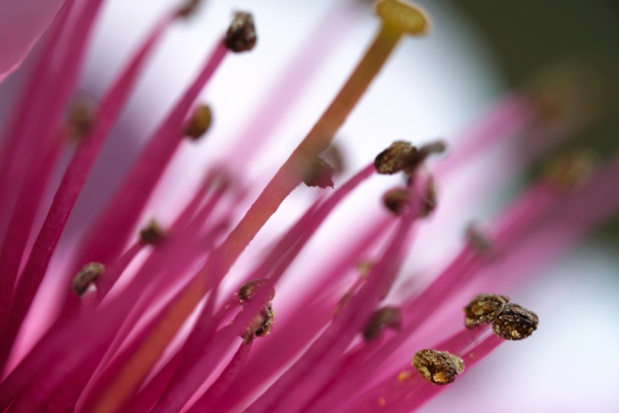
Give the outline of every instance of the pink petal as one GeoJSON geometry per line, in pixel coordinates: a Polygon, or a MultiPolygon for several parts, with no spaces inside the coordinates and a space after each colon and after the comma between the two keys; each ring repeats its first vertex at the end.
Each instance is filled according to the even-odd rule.
{"type": "Polygon", "coordinates": [[[31,49],[51,23],[65,0],[49,0],[45,1],[29,0],[12,1],[8,0],[0,0],[0,56],[0,84],[13,72],[18,68],[31,49]]]}

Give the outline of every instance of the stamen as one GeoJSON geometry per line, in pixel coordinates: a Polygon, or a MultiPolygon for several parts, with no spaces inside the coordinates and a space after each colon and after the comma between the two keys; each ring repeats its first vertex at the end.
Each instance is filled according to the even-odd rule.
{"type": "Polygon", "coordinates": [[[140,240],[143,244],[148,245],[156,246],[160,245],[166,236],[166,232],[159,224],[155,219],[151,219],[145,227],[141,229],[139,234],[140,240]]]}
{"type": "Polygon", "coordinates": [[[289,194],[302,181],[302,177],[294,175],[299,164],[305,160],[314,158],[328,147],[339,129],[381,68],[404,34],[423,34],[428,26],[426,16],[418,9],[405,3],[394,0],[382,0],[377,5],[377,12],[381,18],[382,25],[373,42],[353,72],[334,99],[300,144],[278,171],[222,245],[221,250],[229,262],[224,266],[228,269],[269,218],[289,194]]]}
{"type": "Polygon", "coordinates": [[[509,298],[505,296],[490,294],[480,294],[472,300],[464,310],[466,316],[465,325],[467,328],[471,329],[479,325],[485,325],[494,322],[504,310],[506,305],[509,301],[509,298]]]}
{"type": "Polygon", "coordinates": [[[73,280],[71,288],[78,296],[82,297],[89,289],[100,277],[105,271],[105,266],[100,263],[93,262],[86,265],[80,270],[73,280]]]}
{"type": "Polygon", "coordinates": [[[186,125],[184,131],[184,135],[192,139],[193,140],[197,140],[205,134],[209,129],[212,123],[212,111],[209,105],[203,104],[199,104],[194,110],[194,111],[186,125]]]}
{"type": "Polygon", "coordinates": [[[256,44],[257,40],[256,32],[252,15],[244,12],[237,12],[235,15],[226,35],[224,42],[227,48],[232,51],[238,53],[252,50],[256,44]]]}
{"type": "Polygon", "coordinates": [[[413,359],[412,364],[423,377],[430,383],[438,385],[445,385],[451,383],[455,380],[456,376],[464,371],[464,363],[462,359],[448,352],[436,351],[437,350],[426,349],[416,353],[413,359]]]}
{"type": "Polygon", "coordinates": [[[303,180],[304,184],[310,187],[318,187],[323,189],[329,187],[333,188],[334,184],[333,181],[333,177],[335,170],[330,164],[320,157],[315,157],[312,161],[310,165],[306,167],[303,176],[303,180]]]}
{"type": "Polygon", "coordinates": [[[537,328],[539,320],[535,313],[516,304],[508,303],[503,310],[498,318],[493,322],[493,332],[499,337],[505,340],[520,340],[529,337],[537,328]]]}
{"type": "Polygon", "coordinates": [[[569,191],[584,184],[593,173],[596,165],[596,156],[591,151],[585,150],[575,150],[565,154],[548,163],[543,172],[544,179],[552,185],[563,191],[569,191]]]}
{"type": "Polygon", "coordinates": [[[366,341],[372,341],[378,339],[385,328],[391,328],[397,330],[401,329],[402,323],[402,317],[400,309],[396,307],[388,306],[380,309],[375,312],[366,326],[363,331],[363,336],[366,341]]]}

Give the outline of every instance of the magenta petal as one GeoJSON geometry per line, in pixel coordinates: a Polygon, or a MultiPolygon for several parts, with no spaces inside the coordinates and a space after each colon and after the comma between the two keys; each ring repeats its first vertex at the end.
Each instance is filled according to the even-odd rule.
{"type": "Polygon", "coordinates": [[[4,81],[10,74],[18,68],[29,52],[51,23],[65,0],[50,0],[42,2],[34,0],[21,0],[16,2],[0,2],[0,51],[0,84],[4,81]]]}

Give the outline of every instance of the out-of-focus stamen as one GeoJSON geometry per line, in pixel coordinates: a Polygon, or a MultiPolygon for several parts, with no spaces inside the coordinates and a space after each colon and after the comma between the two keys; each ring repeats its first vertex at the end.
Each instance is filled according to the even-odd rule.
{"type": "Polygon", "coordinates": [[[93,262],[86,265],[80,270],[73,280],[71,287],[73,291],[81,297],[85,294],[90,287],[96,282],[105,271],[105,266],[100,263],[93,262]]]}
{"type": "Polygon", "coordinates": [[[397,330],[401,329],[402,321],[402,316],[399,308],[391,306],[387,306],[378,310],[374,313],[363,331],[363,336],[366,341],[370,341],[378,339],[385,328],[391,328],[397,330]]]}
{"type": "Polygon", "coordinates": [[[209,129],[212,123],[212,111],[209,105],[203,104],[199,104],[194,110],[184,129],[184,135],[194,140],[197,140],[203,136],[209,129]]]}

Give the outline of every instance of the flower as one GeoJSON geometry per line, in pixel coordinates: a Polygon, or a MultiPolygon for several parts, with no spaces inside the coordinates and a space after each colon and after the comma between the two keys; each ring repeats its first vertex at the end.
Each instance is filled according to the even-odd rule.
{"type": "MultiPolygon", "coordinates": [[[[246,53],[258,43],[252,14],[237,10],[227,31],[219,37],[195,79],[159,125],[113,196],[95,201],[103,207],[99,217],[65,247],[58,244],[69,217],[104,142],[161,37],[173,22],[190,17],[198,3],[190,0],[162,17],[96,105],[82,100],[69,104],[92,26],[102,1],[67,1],[53,23],[24,94],[9,125],[0,173],[2,245],[0,249],[0,361],[5,372],[0,388],[0,407],[11,412],[42,411],[130,412],[224,411],[412,411],[459,378],[507,340],[519,341],[535,333],[539,315],[499,294],[614,212],[619,200],[612,190],[619,163],[615,158],[591,172],[589,157],[576,153],[549,166],[549,172],[496,216],[487,227],[471,225],[457,254],[445,258],[436,274],[430,268],[413,278],[406,262],[409,254],[415,258],[415,244],[441,241],[432,222],[445,200],[436,187],[448,182],[515,131],[547,125],[538,101],[528,95],[510,95],[444,157],[444,141],[412,142],[397,140],[350,177],[340,177],[333,138],[391,53],[406,35],[420,36],[429,29],[425,13],[401,0],[380,0],[375,7],[381,23],[363,58],[300,144],[267,182],[245,171],[263,142],[242,142],[205,171],[202,181],[173,216],[149,221],[137,231],[143,210],[184,137],[197,141],[208,132],[215,110],[195,100],[230,53],[246,53]],[[264,230],[288,196],[303,182],[316,196],[281,233],[264,230]],[[37,309],[36,294],[49,286],[48,279],[61,287],[44,295],[58,306],[58,312],[28,320],[37,309]],[[325,240],[320,234],[349,203],[356,223],[341,226],[325,240]],[[372,178],[383,186],[371,204],[353,193],[372,178]],[[51,178],[70,137],[73,152],[58,184],[51,178]],[[66,261],[56,268],[50,264],[53,254],[63,254],[66,261]],[[329,245],[306,257],[317,239],[329,245]],[[499,269],[502,277],[484,277],[484,270],[499,269]],[[46,191],[51,188],[55,194],[47,206],[46,191]],[[290,278],[298,285],[285,287],[290,278]]],[[[484,199],[524,167],[514,161],[457,189],[484,199]],[[483,190],[471,190],[482,182],[483,190]]],[[[521,163],[527,162],[565,132],[569,118],[559,118],[560,127],[544,129],[549,138],[531,147],[521,163]]]]}

